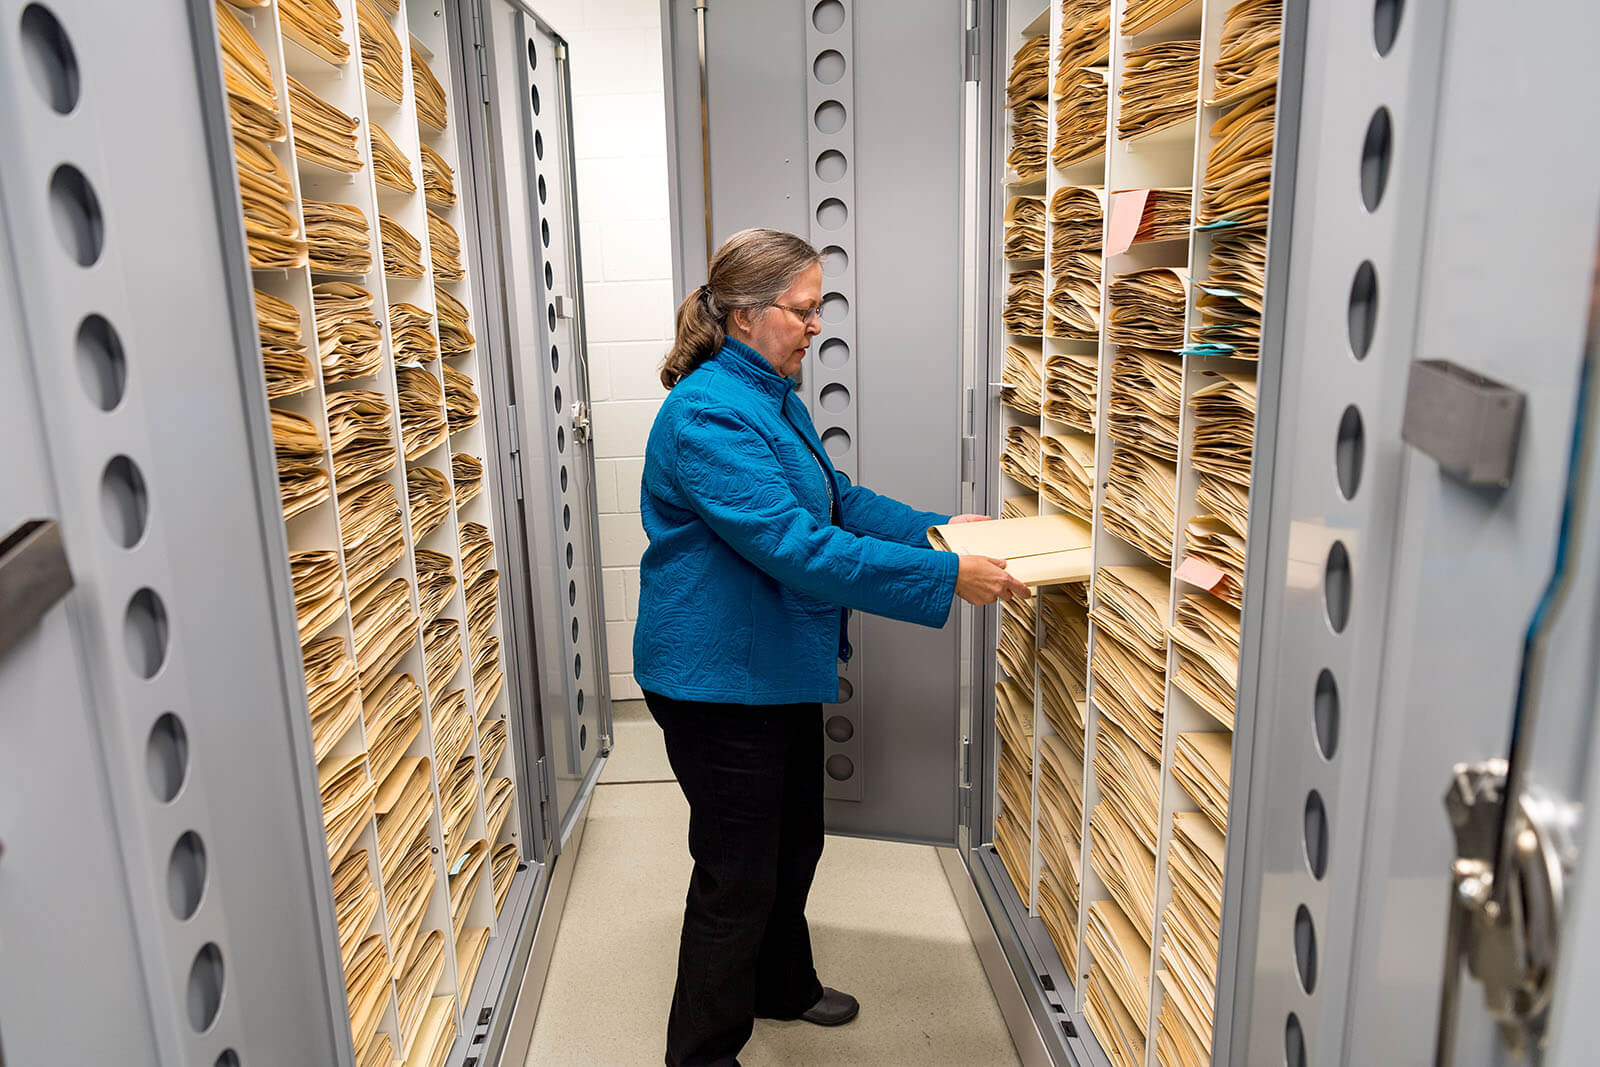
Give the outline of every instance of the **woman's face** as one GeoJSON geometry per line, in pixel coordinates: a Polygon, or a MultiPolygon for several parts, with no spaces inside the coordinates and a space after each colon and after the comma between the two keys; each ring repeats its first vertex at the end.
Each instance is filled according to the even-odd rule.
{"type": "Polygon", "coordinates": [[[812,338],[821,331],[819,315],[806,314],[821,306],[822,272],[820,264],[812,264],[798,275],[788,290],[772,306],[753,313],[736,313],[734,319],[744,318],[748,324],[745,330],[734,330],[735,337],[757,350],[781,376],[792,376],[799,371],[812,338]]]}

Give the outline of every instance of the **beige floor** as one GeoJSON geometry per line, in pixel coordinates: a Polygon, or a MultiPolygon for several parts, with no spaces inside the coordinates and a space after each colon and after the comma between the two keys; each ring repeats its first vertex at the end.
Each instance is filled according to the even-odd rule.
{"type": "MultiPolygon", "coordinates": [[[[779,1065],[1012,1065],[1019,1061],[933,848],[829,837],[807,909],[822,981],[855,994],[863,1004],[858,1020],[837,1029],[760,1020],[740,1059],[748,1067],[779,1065]]],[[[663,1060],[665,1020],[674,977],[677,940],[690,864],[686,849],[687,807],[668,769],[657,728],[639,708],[619,705],[615,723],[616,749],[597,789],[541,1004],[528,1065],[654,1065],[663,1060]]]]}

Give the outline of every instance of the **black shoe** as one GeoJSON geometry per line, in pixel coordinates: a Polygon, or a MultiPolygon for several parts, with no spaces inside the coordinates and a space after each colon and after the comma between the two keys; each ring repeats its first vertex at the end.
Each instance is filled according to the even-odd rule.
{"type": "Polygon", "coordinates": [[[854,996],[824,986],[822,998],[800,1016],[802,1020],[824,1026],[837,1026],[848,1022],[857,1016],[860,1004],[854,996]]]}

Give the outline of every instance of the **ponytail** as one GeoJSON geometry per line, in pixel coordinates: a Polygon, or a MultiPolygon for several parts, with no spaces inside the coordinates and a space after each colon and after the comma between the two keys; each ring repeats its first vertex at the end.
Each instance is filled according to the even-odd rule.
{"type": "Polygon", "coordinates": [[[725,310],[719,315],[709,286],[703,285],[689,293],[677,310],[674,344],[662,363],[660,375],[663,386],[670,389],[719,350],[725,339],[725,310]]]}
{"type": "Polygon", "coordinates": [[[737,308],[759,309],[769,307],[780,298],[802,272],[821,259],[816,249],[800,237],[774,229],[747,229],[732,235],[710,259],[707,283],[690,292],[677,309],[675,342],[663,361],[660,374],[663,385],[670,389],[718,352],[727,336],[727,316],[737,308]]]}

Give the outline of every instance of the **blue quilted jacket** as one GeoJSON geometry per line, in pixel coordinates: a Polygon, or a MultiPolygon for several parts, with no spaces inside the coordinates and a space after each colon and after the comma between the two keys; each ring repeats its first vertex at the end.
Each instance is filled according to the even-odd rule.
{"type": "Polygon", "coordinates": [[[642,688],[678,699],[751,704],[834,702],[838,692],[837,658],[848,653],[843,627],[850,608],[937,628],[950,616],[959,557],[926,548],[926,530],[949,516],[919,511],[855,485],[834,470],[791,380],[777,374],[758,352],[730,338],[718,353],[674,386],[656,417],[647,446],[641,493],[642,522],[649,542],[641,562],[641,590],[634,646],[634,675],[642,688]]]}

